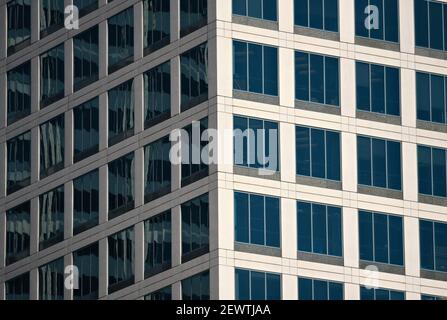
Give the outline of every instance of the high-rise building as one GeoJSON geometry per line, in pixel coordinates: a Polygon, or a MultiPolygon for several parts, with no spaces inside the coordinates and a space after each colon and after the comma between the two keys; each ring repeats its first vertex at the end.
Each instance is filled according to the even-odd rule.
{"type": "Polygon", "coordinates": [[[31,0],[0,0],[0,299],[342,299],[440,299],[447,296],[447,0],[31,0]],[[187,144],[180,149],[182,163],[172,161],[174,129],[184,129],[187,144]],[[219,136],[211,147],[206,140],[208,129],[217,129],[219,136]],[[216,154],[218,161],[205,161],[216,154]]]}

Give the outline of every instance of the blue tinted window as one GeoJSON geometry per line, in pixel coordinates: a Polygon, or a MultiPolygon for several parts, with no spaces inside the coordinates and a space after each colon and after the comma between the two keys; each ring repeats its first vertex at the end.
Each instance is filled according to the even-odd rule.
{"type": "Polygon", "coordinates": [[[235,269],[235,285],[236,293],[235,291],[236,300],[281,300],[281,278],[279,274],[267,273],[242,269],[235,269]]]}
{"type": "Polygon", "coordinates": [[[41,81],[40,90],[41,108],[42,108],[60,99],[64,96],[65,73],[64,72],[64,46],[63,44],[48,51],[40,56],[40,65],[41,81]]]}
{"type": "Polygon", "coordinates": [[[341,208],[324,205],[323,204],[309,203],[298,201],[297,204],[297,211],[298,249],[299,251],[336,256],[342,256],[342,219],[341,208]]]}
{"type": "Polygon", "coordinates": [[[63,27],[64,19],[64,0],[40,0],[40,24],[41,38],[63,27]]]}
{"type": "Polygon", "coordinates": [[[273,21],[277,21],[277,0],[233,0],[233,14],[252,17],[255,18],[268,20],[273,21]]]}
{"type": "Polygon", "coordinates": [[[295,54],[295,99],[334,106],[339,106],[339,62],[338,58],[331,58],[333,57],[319,55],[296,51],[295,54]]]}
{"type": "Polygon", "coordinates": [[[269,95],[276,96],[278,95],[278,52],[277,48],[251,43],[247,43],[239,41],[233,41],[233,55],[234,59],[233,70],[233,89],[237,90],[269,95]]]}
{"type": "Polygon", "coordinates": [[[280,208],[279,199],[277,198],[239,192],[234,192],[235,208],[235,239],[237,242],[248,243],[273,247],[280,247],[280,208]]]}
{"type": "Polygon", "coordinates": [[[401,150],[400,143],[392,141],[359,136],[357,137],[358,177],[358,183],[361,185],[365,185],[396,190],[401,190],[401,150]]]}
{"type": "Polygon", "coordinates": [[[415,30],[416,46],[425,47],[429,47],[428,32],[428,18],[429,20],[428,11],[428,5],[427,0],[414,0],[414,4],[415,8],[414,7],[415,17],[415,30]]]}
{"type": "Polygon", "coordinates": [[[326,130],[311,128],[296,126],[296,171],[297,175],[310,176],[310,177],[340,181],[340,134],[336,132],[326,130]]]}
{"type": "Polygon", "coordinates": [[[38,289],[39,287],[39,300],[64,300],[64,259],[61,257],[51,262],[41,266],[38,268],[39,276],[38,289]]]}
{"type": "Polygon", "coordinates": [[[367,288],[361,285],[360,290],[360,300],[405,300],[405,292],[391,290],[387,289],[377,288],[367,288]]]}
{"type": "Polygon", "coordinates": [[[421,220],[419,221],[420,235],[420,247],[421,267],[422,269],[447,272],[447,240],[446,236],[447,232],[447,224],[439,222],[421,220]]]}
{"type": "Polygon", "coordinates": [[[418,175],[419,193],[422,194],[439,197],[447,197],[447,172],[446,167],[447,163],[446,156],[446,150],[438,148],[423,146],[418,146],[418,175]]]}
{"type": "Polygon", "coordinates": [[[356,0],[355,2],[356,36],[367,37],[373,39],[395,42],[399,42],[399,19],[398,0],[356,0]],[[378,27],[368,28],[365,21],[368,21],[371,14],[375,13],[374,9],[367,10],[368,6],[372,6],[369,8],[378,8],[377,13],[380,18],[378,21],[378,27]]]}
{"type": "Polygon", "coordinates": [[[357,101],[357,109],[377,113],[378,113],[400,116],[400,82],[399,69],[360,62],[356,62],[356,79],[357,101]]]}
{"type": "Polygon", "coordinates": [[[429,295],[423,295],[425,294],[421,295],[421,300],[445,300],[441,297],[429,295]]]}
{"type": "Polygon", "coordinates": [[[428,121],[445,124],[447,119],[446,115],[447,105],[446,92],[447,88],[446,84],[447,78],[439,75],[416,72],[417,108],[417,119],[420,120],[428,121]]]}
{"type": "Polygon", "coordinates": [[[447,9],[447,4],[438,1],[424,0],[414,0],[415,22],[415,36],[416,46],[434,49],[437,50],[446,50],[447,48],[447,24],[447,15],[445,14],[447,9]]]}
{"type": "Polygon", "coordinates": [[[298,300],[343,300],[344,294],[344,289],[342,283],[333,282],[324,280],[311,279],[298,277],[298,300]]]}
{"type": "Polygon", "coordinates": [[[294,23],[299,26],[325,30],[325,31],[338,32],[338,0],[294,0],[294,23]]]}

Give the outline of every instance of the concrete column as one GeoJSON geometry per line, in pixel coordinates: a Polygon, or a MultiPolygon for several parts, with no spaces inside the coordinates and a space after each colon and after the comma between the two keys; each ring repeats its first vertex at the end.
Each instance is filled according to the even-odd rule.
{"type": "Polygon", "coordinates": [[[143,74],[139,74],[141,75],[137,75],[134,79],[134,91],[135,99],[134,104],[135,134],[138,134],[140,132],[144,131],[144,83],[143,74]]]}
{"type": "Polygon", "coordinates": [[[412,143],[402,142],[402,175],[403,194],[404,200],[414,201],[417,202],[418,200],[418,191],[417,174],[418,170],[417,155],[417,145],[412,143]]]}
{"type": "Polygon", "coordinates": [[[400,40],[400,44],[401,52],[409,53],[414,55],[415,49],[415,33],[414,4],[414,0],[399,0],[399,18],[400,40]]]}
{"type": "Polygon", "coordinates": [[[171,43],[177,41],[179,38],[180,14],[179,1],[177,0],[170,0],[170,41],[171,43]]]}
{"type": "Polygon", "coordinates": [[[144,36],[143,28],[143,3],[144,2],[140,1],[135,4],[134,5],[133,9],[134,15],[134,61],[137,61],[143,57],[143,34],[144,36]]]}
{"type": "Polygon", "coordinates": [[[294,31],[294,0],[282,0],[277,2],[278,13],[279,31],[293,33],[294,31]]]}
{"type": "Polygon", "coordinates": [[[35,183],[36,182],[40,179],[40,131],[39,126],[38,126],[31,128],[31,184],[35,183]]]}
{"type": "MultiPolygon", "coordinates": [[[[216,58],[219,63],[216,63],[217,77],[216,81],[217,89],[217,95],[221,96],[230,97],[232,96],[233,80],[232,67],[233,63],[232,58],[233,60],[233,46],[231,38],[223,37],[220,36],[216,38],[216,52],[217,56],[216,58]]],[[[231,14],[230,17],[231,20],[231,14]]]]}
{"type": "MultiPolygon", "coordinates": [[[[74,262],[73,263],[73,258],[72,253],[70,253],[64,256],[64,270],[65,271],[65,268],[68,266],[72,266],[74,262]]],[[[64,300],[73,300],[73,289],[69,288],[67,289],[64,285],[64,300]]],[[[64,280],[67,275],[65,275],[65,272],[64,273],[64,280]]]]}
{"type": "Polygon", "coordinates": [[[30,200],[30,206],[30,255],[32,255],[38,252],[39,248],[39,226],[40,222],[39,215],[39,198],[37,197],[30,200]]]}
{"type": "Polygon", "coordinates": [[[7,7],[6,2],[4,5],[0,6],[0,60],[5,59],[7,56],[7,7]]]}
{"type": "Polygon", "coordinates": [[[99,286],[98,290],[99,298],[101,298],[107,295],[108,291],[108,240],[109,239],[105,238],[99,241],[99,286]]]}
{"type": "Polygon", "coordinates": [[[4,282],[0,282],[0,301],[5,300],[6,300],[5,284],[4,282]]]}
{"type": "MultiPolygon", "coordinates": [[[[31,113],[37,112],[39,110],[40,100],[40,58],[41,57],[37,56],[31,59],[31,113]]],[[[36,2],[40,2],[38,1],[33,1],[32,3],[36,2]]]]}
{"type": "Polygon", "coordinates": [[[210,12],[209,13],[210,15],[213,14],[215,15],[210,17],[214,18],[220,21],[231,22],[232,18],[232,7],[231,2],[228,2],[228,0],[216,0],[211,2],[215,3],[214,13],[210,12]]]}
{"type": "Polygon", "coordinates": [[[354,43],[355,39],[355,0],[343,0],[339,7],[339,18],[340,24],[339,28],[340,36],[340,42],[354,43]]]}
{"type": "Polygon", "coordinates": [[[181,209],[180,205],[171,209],[171,238],[172,236],[171,253],[172,267],[180,266],[181,262],[181,254],[182,256],[181,247],[181,209]]]}
{"type": "Polygon", "coordinates": [[[107,20],[106,20],[99,23],[99,57],[101,57],[99,60],[99,79],[101,79],[107,76],[108,72],[108,35],[107,20]]]}
{"type": "Polygon", "coordinates": [[[73,76],[74,72],[73,67],[74,63],[73,62],[74,57],[73,52],[73,40],[72,38],[67,40],[64,43],[64,72],[65,70],[64,77],[64,89],[65,96],[70,96],[73,92],[73,76]]]}
{"type": "Polygon", "coordinates": [[[4,268],[6,263],[5,261],[6,251],[6,214],[7,213],[4,212],[0,213],[0,262],[0,269],[4,268]]]}
{"type": "MultiPolygon", "coordinates": [[[[294,108],[295,95],[294,86],[295,72],[294,67],[295,61],[294,54],[294,50],[280,47],[279,50],[279,74],[278,72],[279,80],[279,91],[280,105],[289,107],[294,108]]],[[[229,69],[230,73],[232,68],[226,68],[229,69]]]]}
{"type": "Polygon", "coordinates": [[[65,125],[64,134],[64,140],[65,145],[64,152],[64,159],[65,167],[69,167],[73,164],[73,160],[74,140],[74,122],[73,109],[71,109],[64,113],[64,127],[65,125]]]}
{"type": "Polygon", "coordinates": [[[419,221],[417,217],[410,217],[406,216],[404,219],[404,242],[405,250],[404,248],[405,256],[405,270],[407,276],[420,277],[420,258],[419,253],[420,253],[419,230],[419,221]]]}
{"type": "Polygon", "coordinates": [[[108,218],[108,167],[109,166],[105,165],[99,168],[99,191],[100,189],[99,198],[99,224],[103,224],[101,223],[107,222],[108,218]]]}
{"type": "Polygon", "coordinates": [[[180,100],[181,96],[180,89],[180,60],[179,56],[177,56],[170,60],[171,76],[171,115],[172,117],[180,113],[180,100]]]}
{"type": "MultiPolygon", "coordinates": [[[[208,45],[208,95],[209,99],[217,95],[217,82],[218,66],[224,63],[223,61],[219,60],[221,55],[218,55],[218,50],[217,37],[213,36],[211,32],[208,35],[207,47],[208,45]]],[[[231,82],[232,77],[227,79],[228,82],[231,82]]],[[[229,70],[228,66],[232,66],[232,64],[226,66],[229,70]]],[[[181,85],[179,88],[181,89],[181,85]]]]}
{"type": "Polygon", "coordinates": [[[172,300],[182,300],[181,282],[181,281],[177,282],[172,285],[172,300]]]}
{"type": "Polygon", "coordinates": [[[74,195],[73,194],[74,190],[73,185],[73,181],[68,181],[70,182],[65,183],[64,190],[64,239],[68,239],[72,237],[73,237],[73,210],[74,198],[73,200],[74,195]]]}
{"type": "MultiPolygon", "coordinates": [[[[181,188],[181,164],[182,163],[178,164],[171,163],[171,192],[173,192],[181,188]]],[[[171,147],[174,143],[176,142],[171,142],[171,147]]]]}
{"type": "Polygon", "coordinates": [[[400,68],[401,81],[401,112],[402,126],[412,127],[415,128],[416,126],[417,111],[416,102],[416,74],[415,70],[400,68]]]}
{"type": "Polygon", "coordinates": [[[108,145],[108,96],[107,92],[103,93],[99,96],[99,149],[100,151],[106,149],[108,145]]]}
{"type": "Polygon", "coordinates": [[[219,249],[223,246],[227,249],[230,245],[230,241],[234,243],[234,232],[231,221],[230,214],[233,218],[232,210],[233,206],[232,207],[233,200],[228,193],[223,195],[224,192],[219,192],[217,188],[209,192],[209,248],[210,252],[219,249]],[[227,213],[226,220],[226,225],[223,221],[224,212],[227,213]],[[223,202],[224,201],[226,210],[222,210],[223,202]],[[221,202],[220,200],[219,196],[222,196],[221,202]]]}
{"type": "Polygon", "coordinates": [[[359,268],[359,252],[358,221],[358,214],[357,209],[348,207],[343,207],[343,222],[343,246],[344,264],[346,267],[359,268]]]}
{"type": "Polygon", "coordinates": [[[298,300],[298,281],[296,276],[287,274],[282,274],[282,300],[298,300]]]}
{"type": "Polygon", "coordinates": [[[342,160],[342,173],[343,189],[344,191],[357,192],[357,138],[355,134],[347,132],[342,132],[341,136],[342,160]]]}
{"type": "Polygon", "coordinates": [[[135,207],[139,207],[143,205],[144,205],[144,152],[142,148],[138,148],[140,149],[135,150],[135,182],[134,180],[135,186],[134,185],[135,194],[135,207]]]}
{"type": "Polygon", "coordinates": [[[30,300],[39,300],[39,275],[38,268],[35,268],[30,271],[30,300]]]}
{"type": "Polygon", "coordinates": [[[344,288],[345,300],[360,300],[360,286],[357,284],[349,283],[345,283],[344,288]]]}
{"type": "Polygon", "coordinates": [[[296,201],[293,199],[285,198],[281,198],[281,206],[280,204],[281,212],[281,240],[282,258],[297,259],[297,218],[296,201]]]}
{"type": "Polygon", "coordinates": [[[2,74],[0,74],[0,129],[6,127],[7,125],[7,74],[6,72],[2,74]]]}
{"type": "Polygon", "coordinates": [[[136,224],[134,228],[135,228],[135,283],[137,283],[144,280],[144,222],[139,222],[141,223],[136,224]]]}
{"type": "Polygon", "coordinates": [[[351,59],[344,58],[340,58],[340,97],[341,115],[347,117],[356,117],[356,98],[355,67],[355,61],[351,59]]]}
{"type": "Polygon", "coordinates": [[[210,300],[235,300],[235,271],[234,267],[221,264],[210,268],[210,300]]]}
{"type": "Polygon", "coordinates": [[[31,13],[37,13],[35,14],[31,14],[31,42],[33,43],[39,40],[40,38],[40,2],[42,1],[31,1],[31,13]]]}
{"type": "Polygon", "coordinates": [[[294,140],[295,136],[295,126],[293,123],[289,123],[281,122],[280,125],[279,136],[280,134],[280,144],[279,148],[280,154],[280,167],[281,181],[291,183],[295,183],[296,179],[296,148],[295,143],[289,143],[294,140]]]}
{"type": "Polygon", "coordinates": [[[98,0],[98,7],[101,7],[107,4],[107,0],[98,0]]]}
{"type": "Polygon", "coordinates": [[[6,141],[2,143],[0,143],[0,176],[6,178],[1,179],[0,182],[0,199],[6,197],[6,192],[7,186],[6,186],[7,166],[7,148],[6,141]]]}

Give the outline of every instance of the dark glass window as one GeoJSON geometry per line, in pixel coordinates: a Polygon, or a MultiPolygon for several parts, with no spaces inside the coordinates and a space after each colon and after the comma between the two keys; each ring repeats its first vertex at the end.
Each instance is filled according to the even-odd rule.
{"type": "Polygon", "coordinates": [[[208,194],[200,196],[181,205],[182,231],[182,262],[186,261],[208,252],[209,248],[209,205],[208,194]]]}
{"type": "Polygon", "coordinates": [[[447,272],[447,223],[435,222],[436,221],[419,220],[420,238],[420,251],[421,269],[437,271],[443,272],[447,272]]]}
{"type": "Polygon", "coordinates": [[[22,118],[30,114],[31,110],[31,63],[29,61],[7,72],[7,123],[9,125],[22,118]]]}
{"type": "Polygon", "coordinates": [[[360,62],[356,62],[356,81],[357,103],[357,109],[359,110],[390,115],[399,116],[400,114],[400,80],[399,69],[391,67],[360,62]]]}
{"type": "Polygon", "coordinates": [[[405,292],[386,289],[378,288],[367,288],[363,286],[360,286],[360,300],[405,300],[405,292]]]}
{"type": "Polygon", "coordinates": [[[99,151],[99,98],[94,98],[73,109],[74,123],[74,162],[79,161],[99,151]]]}
{"type": "Polygon", "coordinates": [[[108,91],[108,107],[109,117],[108,121],[109,125],[109,146],[113,145],[133,135],[134,133],[134,83],[132,78],[131,80],[127,81],[108,91]]]}
{"type": "Polygon", "coordinates": [[[171,87],[170,80],[171,82],[170,69],[170,63],[169,61],[150,70],[143,75],[144,79],[144,125],[146,129],[169,118],[171,113],[171,87]]]}
{"type": "Polygon", "coordinates": [[[39,300],[64,300],[64,261],[62,257],[45,265],[39,267],[39,300]]]}
{"type": "Polygon", "coordinates": [[[203,102],[208,99],[208,48],[207,43],[205,43],[180,55],[181,71],[181,110],[183,111],[203,102]]]}
{"type": "Polygon", "coordinates": [[[442,298],[442,297],[430,295],[423,295],[425,294],[421,295],[421,300],[435,300],[433,301],[440,300],[446,300],[442,298]]]}
{"type": "Polygon", "coordinates": [[[95,226],[98,224],[99,206],[99,170],[97,169],[78,178],[73,181],[74,196],[73,203],[74,207],[73,214],[73,233],[77,234],[95,226]]]}
{"type": "Polygon", "coordinates": [[[278,96],[278,48],[252,43],[243,42],[234,40],[233,43],[233,56],[234,60],[233,65],[233,90],[243,91],[274,96],[278,96]]]}
{"type": "Polygon", "coordinates": [[[73,38],[74,64],[74,91],[78,90],[97,80],[99,76],[99,53],[98,40],[99,34],[98,25],[97,25],[81,33],[73,38]]]}
{"type": "Polygon", "coordinates": [[[262,272],[243,269],[235,269],[235,280],[236,300],[281,300],[281,278],[280,274],[262,272]]]}
{"type": "Polygon", "coordinates": [[[41,96],[40,94],[41,102],[41,108],[42,108],[64,97],[64,58],[64,46],[63,44],[48,51],[40,56],[40,63],[41,81],[40,86],[41,96]]]}
{"type": "Polygon", "coordinates": [[[322,129],[310,128],[306,127],[296,126],[296,171],[297,175],[307,176],[316,178],[340,181],[341,177],[340,172],[341,168],[340,133],[322,129]]]}
{"type": "Polygon", "coordinates": [[[181,281],[182,295],[182,300],[210,300],[209,280],[210,282],[209,275],[209,270],[185,279],[181,281]]]}
{"type": "Polygon", "coordinates": [[[172,300],[172,290],[171,286],[167,286],[169,287],[166,287],[150,293],[145,296],[144,299],[145,300],[152,300],[157,301],[168,300],[172,300]]]}
{"type": "Polygon", "coordinates": [[[145,52],[151,52],[170,43],[170,0],[143,0],[144,26],[144,35],[143,37],[145,52]]]}
{"type": "Polygon", "coordinates": [[[208,128],[208,118],[204,118],[199,121],[194,121],[193,124],[189,125],[183,129],[183,133],[187,133],[187,137],[181,139],[183,144],[182,148],[182,164],[181,171],[182,179],[181,183],[182,187],[201,179],[206,176],[208,176],[208,170],[207,159],[202,159],[202,152],[205,152],[204,148],[208,145],[208,141],[202,141],[202,137],[208,137],[204,133],[208,128]],[[196,145],[198,141],[200,144],[196,145]]]}
{"type": "Polygon", "coordinates": [[[108,276],[109,294],[134,283],[135,248],[134,229],[131,227],[108,237],[108,250],[109,254],[108,269],[108,276]]]}
{"type": "Polygon", "coordinates": [[[447,77],[439,75],[417,72],[416,75],[416,86],[417,108],[417,119],[437,123],[446,124],[447,120],[447,99],[446,95],[447,91],[447,77]]]}
{"type": "Polygon", "coordinates": [[[79,17],[81,17],[97,9],[98,7],[98,0],[74,0],[73,3],[79,10],[79,17]]]}
{"type": "Polygon", "coordinates": [[[145,248],[144,246],[145,254],[145,272],[146,278],[168,269],[171,267],[171,212],[169,211],[150,218],[144,222],[144,230],[145,248]]]}
{"type": "Polygon", "coordinates": [[[294,0],[294,21],[295,25],[328,31],[338,32],[338,0],[294,0]]]}
{"type": "Polygon", "coordinates": [[[206,25],[207,23],[207,0],[180,0],[180,36],[182,37],[206,25]]]}
{"type": "Polygon", "coordinates": [[[134,208],[134,153],[130,153],[112,162],[108,165],[109,205],[109,219],[112,219],[134,208]]]}
{"type": "Polygon", "coordinates": [[[401,190],[401,146],[400,142],[375,138],[359,136],[357,138],[358,177],[358,185],[365,185],[396,190],[401,190]]]}
{"type": "Polygon", "coordinates": [[[279,198],[270,197],[261,195],[244,193],[240,192],[234,192],[234,199],[235,223],[235,241],[238,242],[280,248],[280,202],[279,198]]]}
{"type": "Polygon", "coordinates": [[[144,155],[145,163],[144,161],[145,187],[145,202],[148,202],[170,193],[171,189],[171,163],[169,159],[169,155],[171,144],[168,135],[156,141],[151,143],[144,148],[144,155]]]}
{"type": "Polygon", "coordinates": [[[240,166],[248,167],[258,169],[265,169],[273,171],[279,171],[280,160],[279,157],[279,130],[278,123],[254,118],[250,118],[239,116],[233,116],[234,138],[234,164],[240,166]]]}
{"type": "Polygon", "coordinates": [[[47,35],[56,31],[64,26],[64,11],[65,9],[64,4],[64,0],[40,0],[40,24],[41,38],[47,35]]]}
{"type": "Polygon", "coordinates": [[[295,98],[299,100],[335,106],[339,106],[339,60],[336,58],[296,51],[295,54],[295,98]]]}
{"type": "Polygon", "coordinates": [[[233,14],[237,15],[246,16],[254,18],[268,20],[273,21],[277,21],[277,0],[233,0],[232,2],[233,14]]]}
{"type": "Polygon", "coordinates": [[[98,298],[99,272],[99,246],[97,242],[89,246],[73,252],[73,265],[77,267],[79,272],[78,285],[79,285],[78,289],[74,289],[73,295],[75,300],[90,300],[98,298]]]}
{"type": "Polygon", "coordinates": [[[342,208],[320,204],[297,201],[298,249],[300,251],[341,257],[342,255],[342,208]]]}
{"type": "Polygon", "coordinates": [[[39,196],[40,213],[39,238],[39,248],[42,250],[63,240],[64,232],[64,186],[59,187],[39,196]]]}
{"type": "Polygon", "coordinates": [[[366,261],[372,261],[381,263],[404,266],[403,224],[402,217],[372,212],[363,211],[359,211],[359,237],[360,259],[366,261]]]}
{"type": "Polygon", "coordinates": [[[7,141],[7,194],[10,194],[23,188],[30,185],[31,169],[30,152],[31,154],[31,132],[29,131],[7,141]]]}
{"type": "Polygon", "coordinates": [[[43,178],[63,169],[64,165],[64,114],[62,114],[40,125],[40,177],[43,178]]]}
{"type": "Polygon", "coordinates": [[[438,50],[447,50],[447,4],[439,1],[423,0],[414,0],[415,24],[415,36],[416,46],[438,50]]]}
{"type": "Polygon", "coordinates": [[[109,59],[108,62],[109,66],[108,68],[109,74],[133,62],[134,50],[134,26],[133,5],[126,10],[108,19],[108,55],[109,59]]]}
{"type": "Polygon", "coordinates": [[[6,212],[6,265],[13,263],[25,257],[29,256],[30,250],[30,200],[20,205],[11,209],[6,212]]]}
{"type": "Polygon", "coordinates": [[[31,38],[31,0],[14,0],[7,3],[7,41],[8,55],[9,55],[21,49],[25,44],[26,46],[30,41],[24,42],[31,38]]]}
{"type": "Polygon", "coordinates": [[[30,300],[30,275],[28,271],[27,273],[23,274],[5,282],[5,300],[30,300]]]}
{"type": "Polygon", "coordinates": [[[355,0],[355,22],[356,36],[364,37],[379,40],[393,42],[399,42],[399,15],[398,0],[355,0]],[[369,6],[373,6],[379,10],[376,13],[373,9],[367,10],[369,6]],[[379,25],[375,26],[373,22],[375,22],[379,25]],[[374,16],[377,19],[374,21],[374,16]],[[377,16],[373,15],[377,13],[377,16]]]}
{"type": "Polygon", "coordinates": [[[421,194],[438,197],[447,197],[447,174],[446,149],[424,146],[418,146],[418,176],[419,194],[421,194]]]}
{"type": "Polygon", "coordinates": [[[298,300],[343,300],[344,296],[344,287],[342,283],[334,282],[325,280],[304,278],[298,277],[298,300]]]}

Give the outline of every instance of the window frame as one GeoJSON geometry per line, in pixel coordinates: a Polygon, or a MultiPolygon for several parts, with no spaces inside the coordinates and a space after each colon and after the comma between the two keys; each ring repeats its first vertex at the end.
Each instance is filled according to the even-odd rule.
{"type": "Polygon", "coordinates": [[[322,29],[318,28],[310,27],[310,15],[309,0],[307,0],[307,26],[297,24],[296,9],[295,7],[297,6],[297,1],[301,1],[299,0],[294,0],[294,14],[293,20],[294,28],[295,26],[312,30],[319,30],[330,33],[335,34],[339,34],[340,30],[340,5],[339,0],[335,0],[337,1],[337,31],[329,30],[325,28],[325,21],[326,23],[324,12],[325,14],[325,0],[322,0],[322,4],[323,12],[322,21],[323,27],[322,29]]]}

